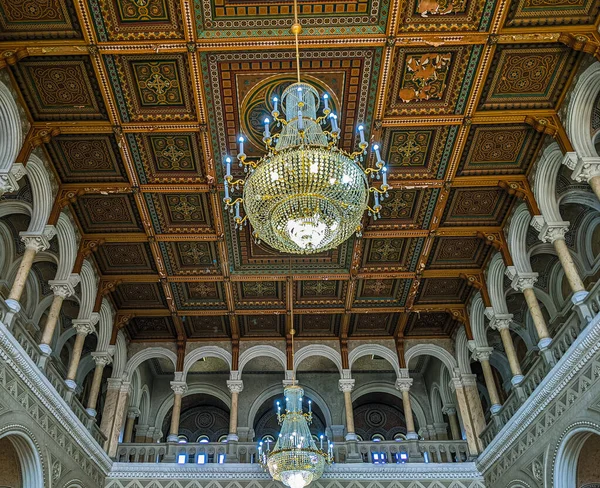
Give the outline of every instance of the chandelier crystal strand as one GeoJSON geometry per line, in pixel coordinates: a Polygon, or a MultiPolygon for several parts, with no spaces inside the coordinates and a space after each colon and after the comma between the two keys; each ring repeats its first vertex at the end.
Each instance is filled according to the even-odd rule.
{"type": "Polygon", "coordinates": [[[281,126],[280,133],[272,133],[269,116],[264,119],[263,141],[265,145],[266,154],[258,160],[248,160],[244,150],[245,137],[240,136],[237,158],[246,175],[244,179],[234,181],[231,171],[231,157],[225,158],[224,204],[234,216],[235,228],[240,230],[250,222],[254,239],[258,244],[262,241],[283,252],[302,254],[316,253],[337,247],[355,233],[360,237],[362,230],[362,219],[365,211],[376,220],[381,210],[381,202],[387,195],[389,188],[386,169],[377,144],[372,147],[376,157],[375,167],[366,167],[365,163],[368,145],[363,125],[358,126],[359,143],[357,152],[349,153],[338,147],[341,132],[336,114],[331,111],[329,95],[323,94],[323,113],[319,117],[320,95],[314,87],[300,80],[300,60],[298,36],[302,30],[297,17],[297,6],[295,1],[295,20],[291,30],[295,37],[297,68],[297,81],[284,90],[280,98],[274,97],[271,115],[276,126],[281,126]],[[231,191],[243,185],[243,196],[232,200],[231,191]],[[368,183],[376,179],[382,183],[376,186],[368,183]],[[370,194],[373,194],[373,204],[369,206],[370,194]],[[332,130],[323,130],[328,122],[332,130]]]}

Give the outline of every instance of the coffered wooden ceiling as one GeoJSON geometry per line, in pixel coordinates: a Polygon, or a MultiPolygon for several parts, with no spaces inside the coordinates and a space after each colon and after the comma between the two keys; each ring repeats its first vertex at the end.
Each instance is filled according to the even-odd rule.
{"type": "Polygon", "coordinates": [[[69,204],[83,236],[80,257],[92,254],[102,278],[101,293],[109,296],[118,311],[117,326],[137,341],[233,340],[289,338],[291,307],[299,338],[342,340],[358,338],[450,336],[461,321],[469,326],[464,306],[478,288],[487,299],[482,271],[494,249],[499,249],[510,265],[502,230],[512,206],[522,199],[538,214],[527,178],[546,133],[567,149],[571,148],[556,114],[585,51],[599,56],[598,15],[600,0],[300,0],[302,68],[304,78],[330,93],[343,122],[343,146],[349,150],[356,141],[355,124],[365,122],[373,139],[382,142],[393,188],[378,221],[366,220],[363,239],[352,238],[335,250],[312,256],[288,256],[253,242],[248,232],[236,233],[222,206],[223,157],[236,152],[235,139],[241,132],[249,137],[249,156],[260,155],[261,120],[270,109],[269,100],[294,78],[291,0],[0,0],[0,45],[2,60],[20,93],[33,125],[26,147],[42,146],[53,166],[60,188],[52,219],[69,204]]]}

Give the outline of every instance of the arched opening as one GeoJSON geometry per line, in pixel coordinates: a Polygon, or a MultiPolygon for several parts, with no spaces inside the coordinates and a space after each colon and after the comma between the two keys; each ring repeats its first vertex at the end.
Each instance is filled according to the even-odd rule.
{"type": "Polygon", "coordinates": [[[600,485],[600,465],[598,461],[600,458],[600,435],[592,434],[583,442],[577,465],[577,482],[576,486],[579,488],[593,488],[600,485]]]}
{"type": "Polygon", "coordinates": [[[600,454],[600,428],[583,426],[574,428],[563,438],[556,455],[553,475],[555,488],[571,487],[578,488],[592,488],[600,484],[600,466],[598,462],[600,454]]]}
{"type": "Polygon", "coordinates": [[[43,473],[41,462],[36,449],[32,441],[21,432],[9,432],[0,437],[0,486],[3,488],[18,488],[39,487],[44,486],[43,473]]]}
{"type": "MultiPolygon", "coordinates": [[[[361,439],[366,441],[391,440],[397,439],[398,435],[405,436],[407,432],[405,415],[403,409],[401,400],[396,396],[386,393],[376,393],[374,392],[357,398],[353,403],[355,430],[357,435],[361,439]]],[[[418,432],[417,420],[415,417],[415,427],[418,432]]]]}

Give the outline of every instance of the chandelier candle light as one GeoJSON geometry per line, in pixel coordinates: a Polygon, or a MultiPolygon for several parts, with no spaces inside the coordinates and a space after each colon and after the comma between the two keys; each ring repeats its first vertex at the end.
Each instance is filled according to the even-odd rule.
{"type": "Polygon", "coordinates": [[[224,200],[225,206],[234,216],[235,228],[240,230],[250,222],[253,237],[258,244],[261,240],[283,252],[302,254],[316,253],[336,247],[355,233],[360,237],[362,230],[362,219],[365,212],[377,220],[382,202],[391,188],[387,182],[386,167],[377,144],[372,147],[375,157],[375,167],[366,167],[367,143],[363,124],[358,126],[359,143],[357,151],[350,153],[338,147],[341,132],[337,120],[337,115],[331,111],[329,96],[324,93],[322,115],[316,116],[320,105],[319,93],[313,86],[300,80],[300,62],[298,36],[302,30],[297,17],[297,2],[294,1],[295,21],[291,30],[295,37],[297,69],[297,81],[285,89],[280,99],[273,98],[272,121],[268,116],[264,120],[263,140],[267,153],[258,160],[248,160],[244,150],[245,139],[240,135],[237,159],[246,174],[245,178],[234,181],[231,171],[232,158],[225,157],[224,200]],[[232,193],[243,185],[243,196],[232,199],[232,193]],[[271,133],[271,123],[282,130],[278,133],[271,133]],[[382,181],[378,187],[369,183],[369,179],[382,181]],[[369,206],[371,193],[374,201],[369,206]],[[328,121],[331,130],[326,130],[328,121]],[[242,218],[242,205],[245,214],[242,218]]]}

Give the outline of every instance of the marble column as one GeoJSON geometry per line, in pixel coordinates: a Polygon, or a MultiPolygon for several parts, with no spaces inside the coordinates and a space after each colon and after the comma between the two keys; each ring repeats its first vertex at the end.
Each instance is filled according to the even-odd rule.
{"type": "Polygon", "coordinates": [[[506,274],[512,278],[512,288],[523,293],[539,339],[538,346],[540,350],[544,350],[548,348],[552,342],[552,339],[549,332],[540,306],[534,290],[534,285],[538,277],[538,273],[517,273],[512,270],[506,274]]]}
{"type": "Polygon", "coordinates": [[[20,311],[21,307],[19,302],[26,284],[28,276],[32,266],[35,257],[37,253],[45,250],[50,247],[50,241],[56,233],[54,226],[47,226],[42,234],[33,234],[26,232],[20,232],[21,239],[25,245],[25,251],[20,263],[17,273],[8,297],[5,302],[12,312],[16,313],[20,311]]]}
{"type": "Polygon", "coordinates": [[[519,385],[524,379],[510,332],[510,323],[512,318],[512,314],[495,314],[490,323],[491,328],[499,331],[506,355],[508,360],[512,375],[511,381],[514,386],[519,385]]]}
{"type": "Polygon", "coordinates": [[[94,321],[90,319],[85,320],[81,319],[73,320],[73,326],[77,331],[75,343],[73,348],[65,382],[69,389],[74,390],[76,389],[77,385],[75,381],[85,339],[87,335],[94,332],[94,321]]]}
{"type": "Polygon", "coordinates": [[[167,442],[178,442],[179,424],[181,409],[182,398],[187,388],[186,382],[181,381],[171,381],[171,388],[174,393],[174,401],[171,420],[170,430],[169,434],[167,438],[167,442]]]}
{"type": "Polygon", "coordinates": [[[105,405],[101,427],[102,432],[108,437],[105,443],[105,449],[109,457],[115,457],[116,455],[120,436],[126,416],[131,384],[130,382],[111,378],[109,381],[109,388],[105,405]]]}
{"type": "Polygon", "coordinates": [[[346,441],[356,441],[357,437],[355,431],[354,418],[352,402],[351,393],[355,385],[355,380],[353,379],[346,378],[338,380],[338,389],[344,394],[344,400],[346,424],[346,433],[345,437],[346,441]]]}
{"type": "Polygon", "coordinates": [[[578,272],[571,255],[564,237],[568,230],[569,222],[547,222],[542,218],[533,218],[532,224],[539,232],[538,238],[543,242],[548,242],[552,243],[563,268],[573,294],[572,300],[574,304],[578,304],[582,302],[588,294],[578,272]]]}
{"type": "Polygon", "coordinates": [[[238,418],[238,405],[239,395],[243,390],[243,380],[227,380],[227,386],[231,394],[231,404],[229,424],[229,432],[227,438],[228,441],[238,441],[239,439],[237,434],[238,418]]]}
{"type": "Polygon", "coordinates": [[[417,440],[418,436],[415,429],[414,419],[411,404],[410,393],[410,388],[413,383],[413,379],[408,377],[397,378],[395,385],[397,390],[401,391],[407,430],[406,438],[409,440],[417,440]]]}
{"type": "Polygon", "coordinates": [[[455,406],[450,404],[443,407],[443,413],[447,415],[449,420],[450,428],[451,430],[452,440],[461,440],[462,438],[461,431],[455,406]]]}
{"type": "Polygon", "coordinates": [[[490,408],[491,413],[495,414],[499,412],[501,408],[501,404],[491,368],[489,361],[489,358],[493,350],[491,347],[483,347],[479,348],[476,348],[472,358],[480,362],[482,368],[487,390],[492,404],[490,408]]]}
{"type": "MultiPolygon", "coordinates": [[[[463,422],[464,429],[467,442],[471,456],[475,456],[482,452],[484,447],[482,442],[479,436],[485,427],[485,422],[481,405],[476,389],[476,379],[475,375],[460,375],[462,376],[452,378],[451,387],[454,391],[463,422]],[[473,397],[473,391],[475,392],[476,398],[473,397]]],[[[453,438],[455,435],[454,428],[456,430],[457,438],[461,438],[459,425],[455,412],[456,428],[451,427],[453,432],[453,438]]]]}
{"type": "Polygon", "coordinates": [[[123,443],[131,443],[133,435],[133,430],[135,419],[139,417],[140,413],[139,408],[135,407],[129,407],[127,412],[127,416],[123,438],[123,443]]]}
{"type": "Polygon", "coordinates": [[[567,153],[563,161],[563,163],[573,170],[571,177],[574,180],[581,183],[586,182],[590,185],[596,196],[600,201],[600,157],[579,157],[574,153],[567,153]]]}
{"type": "Polygon", "coordinates": [[[51,346],[54,333],[57,324],[64,299],[74,295],[75,293],[75,286],[80,282],[80,276],[77,274],[73,274],[66,280],[52,280],[48,282],[54,294],[53,300],[49,310],[39,347],[43,354],[49,356],[52,351],[51,346]]]}
{"type": "Polygon", "coordinates": [[[97,413],[96,408],[102,380],[103,372],[106,365],[110,364],[112,358],[108,352],[93,352],[92,356],[96,364],[93,378],[86,409],[87,413],[92,417],[96,417],[97,413]]]}

